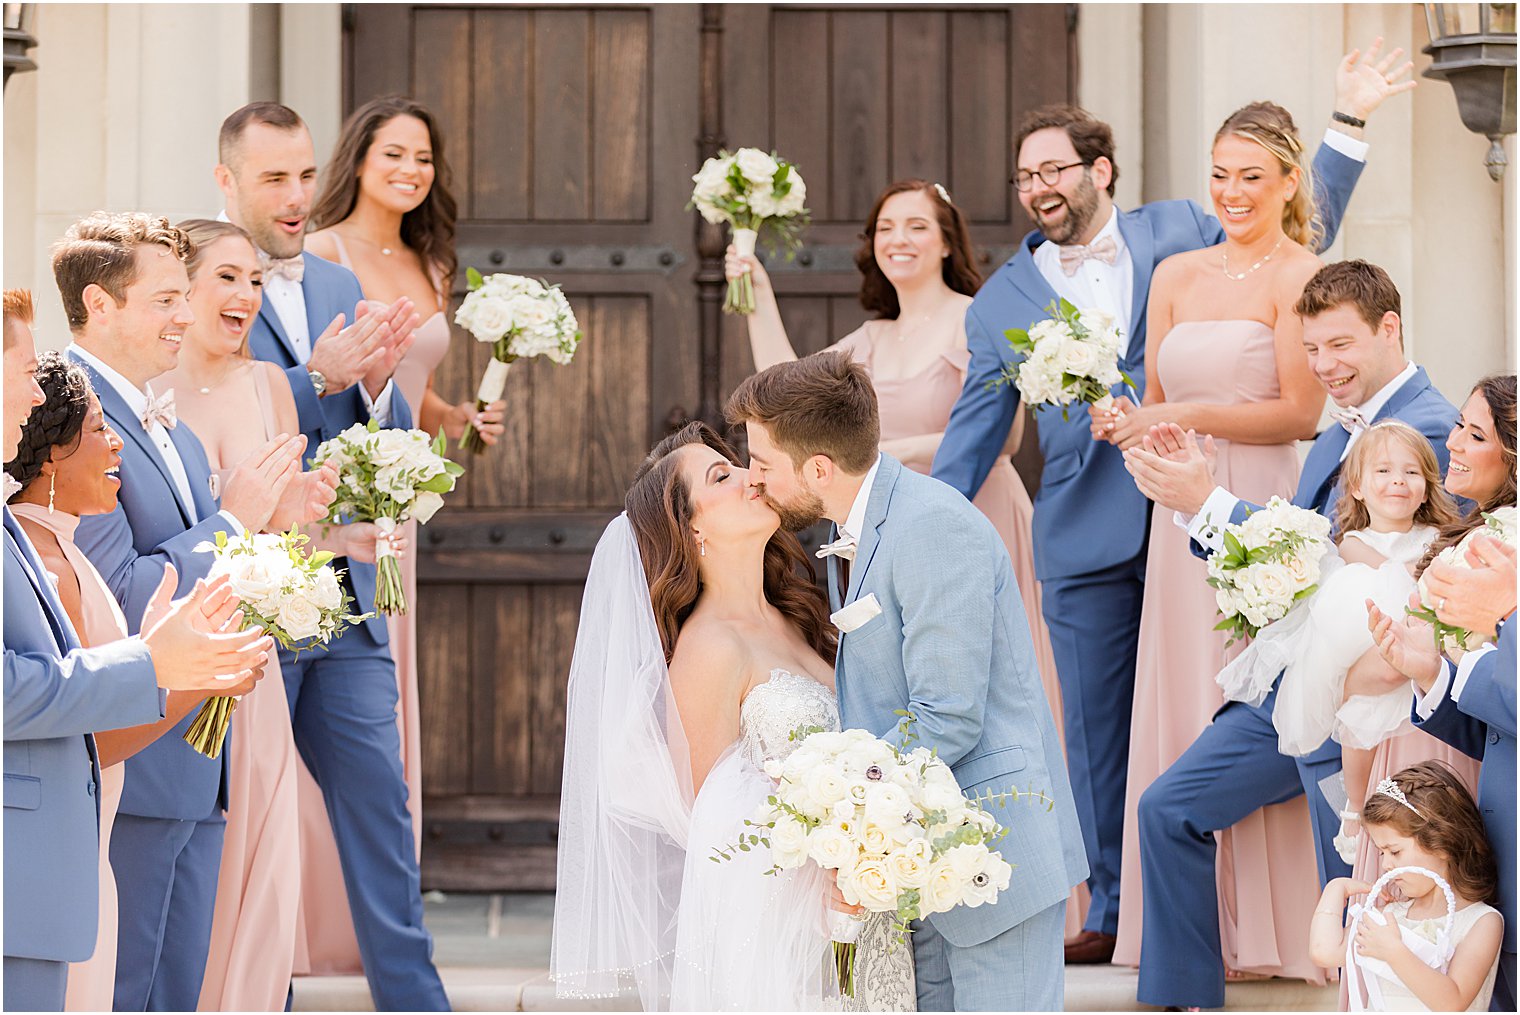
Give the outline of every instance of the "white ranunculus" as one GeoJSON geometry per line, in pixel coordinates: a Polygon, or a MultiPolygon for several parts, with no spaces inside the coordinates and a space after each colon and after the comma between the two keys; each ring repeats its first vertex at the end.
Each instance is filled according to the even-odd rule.
{"type": "Polygon", "coordinates": [[[275,619],[282,630],[294,640],[305,640],[315,637],[319,634],[322,615],[318,606],[303,596],[293,595],[286,598],[281,604],[275,619]]]}
{"type": "Polygon", "coordinates": [[[865,816],[867,821],[887,829],[893,829],[910,820],[914,809],[913,803],[907,791],[902,787],[892,782],[868,782],[868,792],[865,807],[865,816]]]}
{"type": "Polygon", "coordinates": [[[804,778],[807,787],[814,799],[827,808],[832,808],[835,803],[844,800],[848,784],[844,776],[834,764],[816,766],[804,778]]]}
{"type": "Polygon", "coordinates": [[[863,779],[851,779],[847,786],[845,799],[855,805],[864,806],[869,798],[869,784],[863,779]]]}
{"type": "Polygon", "coordinates": [[[932,810],[950,812],[964,804],[964,798],[960,789],[952,780],[947,784],[941,780],[934,780],[926,783],[920,797],[922,805],[926,810],[932,810]]]}
{"type": "Polygon", "coordinates": [[[850,837],[836,825],[824,824],[815,829],[809,838],[808,847],[808,855],[816,864],[826,869],[838,869],[853,863],[858,851],[857,847],[850,837]]]}

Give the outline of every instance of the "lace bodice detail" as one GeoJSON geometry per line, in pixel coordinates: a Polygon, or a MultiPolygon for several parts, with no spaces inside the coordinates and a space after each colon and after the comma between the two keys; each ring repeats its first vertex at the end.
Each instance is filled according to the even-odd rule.
{"type": "Polygon", "coordinates": [[[740,707],[740,750],[746,760],[759,767],[768,759],[784,760],[798,745],[788,737],[798,726],[818,726],[831,731],[840,728],[836,696],[830,689],[808,676],[794,674],[778,668],[772,670],[768,680],[752,689],[740,707]]]}

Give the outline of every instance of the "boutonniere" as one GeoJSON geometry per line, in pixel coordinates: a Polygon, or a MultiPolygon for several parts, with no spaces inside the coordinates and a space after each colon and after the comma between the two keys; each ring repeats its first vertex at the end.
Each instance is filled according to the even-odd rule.
{"type": "Polygon", "coordinates": [[[875,594],[871,593],[855,601],[830,615],[830,619],[841,632],[847,634],[857,630],[882,613],[881,608],[875,594]]]}

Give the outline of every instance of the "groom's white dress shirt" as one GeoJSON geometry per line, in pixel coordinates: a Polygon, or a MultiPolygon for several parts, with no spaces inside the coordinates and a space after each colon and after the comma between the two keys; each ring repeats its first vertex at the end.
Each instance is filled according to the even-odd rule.
{"type": "MultiPolygon", "coordinates": [[[[1229,522],[1240,499],[1222,487],[1216,486],[1199,512],[1191,516],[1178,512],[1174,512],[1175,523],[1186,531],[1190,537],[1201,545],[1217,552],[1223,551],[1223,527],[1229,522]]],[[[1399,389],[1416,375],[1417,367],[1413,362],[1406,362],[1404,369],[1367,401],[1356,407],[1363,419],[1370,422],[1399,389]]],[[[1360,426],[1351,432],[1341,456],[1342,462],[1366,428],[1360,426]]]]}
{"type": "Polygon", "coordinates": [[[1118,227],[1119,209],[1113,205],[1108,220],[1093,239],[1094,244],[1105,237],[1111,239],[1116,247],[1116,258],[1112,265],[1095,258],[1088,258],[1080,264],[1074,274],[1067,276],[1060,264],[1060,245],[1048,240],[1035,250],[1033,256],[1036,267],[1058,295],[1080,309],[1095,308],[1110,314],[1123,330],[1126,340],[1130,334],[1134,270],[1133,258],[1118,227]]]}
{"type": "Polygon", "coordinates": [[[864,527],[866,514],[872,489],[879,470],[880,456],[867,472],[859,489],[844,523],[839,526],[842,535],[848,537],[858,545],[860,537],[864,527]]]}
{"type": "MultiPolygon", "coordinates": [[[[145,429],[162,457],[183,503],[194,524],[199,521],[191,485],[182,459],[166,428],[161,422],[155,420],[145,429]]],[[[110,366],[76,343],[71,343],[66,351],[89,364],[117,393],[133,413],[140,417],[146,409],[151,395],[151,387],[146,391],[138,387],[110,366]]],[[[234,531],[242,531],[242,526],[231,513],[222,509],[221,513],[234,531]]]]}

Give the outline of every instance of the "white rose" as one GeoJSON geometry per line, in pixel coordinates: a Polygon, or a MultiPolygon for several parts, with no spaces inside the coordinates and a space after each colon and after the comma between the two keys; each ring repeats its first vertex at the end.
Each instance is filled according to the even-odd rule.
{"type": "Polygon", "coordinates": [[[854,902],[873,912],[893,912],[897,909],[898,886],[884,858],[868,857],[856,863],[849,876],[856,897],[854,902]]]}
{"type": "Polygon", "coordinates": [[[920,889],[928,882],[932,861],[932,851],[927,841],[922,839],[915,839],[893,851],[887,858],[888,866],[898,886],[903,889],[920,889]]]}
{"type": "Polygon", "coordinates": [[[773,758],[769,758],[764,761],[763,769],[766,775],[773,779],[780,779],[784,770],[784,766],[780,760],[773,758]]]}
{"type": "Polygon", "coordinates": [[[311,597],[321,609],[329,611],[338,609],[342,605],[343,591],[335,572],[331,567],[323,566],[313,575],[311,597]]]}
{"type": "Polygon", "coordinates": [[[792,167],[789,176],[791,185],[785,197],[781,199],[781,206],[778,214],[783,217],[789,217],[799,214],[805,209],[806,193],[806,187],[799,173],[792,167]]]}
{"type": "Polygon", "coordinates": [[[727,177],[733,162],[732,157],[726,158],[713,157],[706,160],[698,172],[692,178],[695,185],[692,197],[698,202],[712,203],[729,195],[730,189],[727,177]]]}
{"type": "Polygon", "coordinates": [[[1307,555],[1303,550],[1288,556],[1281,562],[1295,584],[1295,591],[1300,591],[1307,588],[1318,580],[1320,573],[1320,569],[1318,560],[1307,555]]]}
{"type": "Polygon", "coordinates": [[[856,780],[851,779],[847,786],[845,799],[854,805],[863,806],[867,803],[869,796],[868,784],[862,779],[856,780]]]}
{"type": "Polygon", "coordinates": [[[1098,350],[1093,344],[1072,338],[1063,343],[1059,349],[1058,362],[1063,372],[1085,378],[1093,373],[1098,364],[1098,350]]]}
{"type": "Polygon", "coordinates": [[[303,596],[290,596],[281,603],[275,620],[283,631],[293,639],[298,641],[316,637],[320,632],[321,612],[317,606],[303,596]]]}
{"type": "Polygon", "coordinates": [[[961,901],[964,890],[964,882],[951,863],[942,858],[931,866],[928,876],[920,893],[920,911],[923,916],[948,911],[961,901]]]}
{"type": "Polygon", "coordinates": [[[789,869],[800,867],[807,861],[809,854],[809,831],[805,825],[788,815],[782,815],[776,819],[775,827],[769,830],[773,862],[782,868],[789,869]]]}
{"type": "Polygon", "coordinates": [[[808,855],[818,865],[826,869],[839,869],[853,862],[858,852],[856,845],[847,834],[835,825],[821,825],[812,832],[808,842],[808,855]]]}
{"type": "Polygon", "coordinates": [[[476,338],[482,341],[493,342],[504,336],[514,323],[508,302],[492,296],[477,296],[478,304],[474,309],[469,329],[476,338]]]}
{"type": "Polygon", "coordinates": [[[1291,601],[1295,590],[1295,582],[1289,570],[1283,564],[1274,562],[1263,562],[1251,566],[1249,570],[1248,598],[1259,605],[1264,603],[1281,604],[1291,601]]]}
{"type": "Polygon", "coordinates": [[[256,606],[270,596],[279,593],[283,575],[271,569],[267,560],[258,556],[238,556],[228,570],[232,591],[245,601],[256,606]]]}
{"type": "Polygon", "coordinates": [[[937,779],[926,784],[921,795],[922,806],[927,810],[951,812],[964,805],[964,796],[952,779],[949,784],[937,779]]]}
{"type": "Polygon", "coordinates": [[[752,148],[740,148],[734,159],[745,179],[754,185],[763,185],[768,189],[779,167],[775,159],[761,150],[752,148]]]}
{"type": "Polygon", "coordinates": [[[1116,317],[1102,310],[1095,308],[1088,308],[1080,311],[1078,317],[1082,325],[1094,339],[1099,340],[1111,333],[1116,324],[1116,317]]]}
{"type": "Polygon", "coordinates": [[[860,847],[865,852],[873,854],[884,854],[890,851],[894,844],[892,837],[881,826],[868,821],[864,828],[859,834],[860,847]]]}
{"type": "Polygon", "coordinates": [[[1072,338],[1070,329],[1063,321],[1052,319],[1047,319],[1039,322],[1028,331],[1038,353],[1040,346],[1046,344],[1059,345],[1062,340],[1072,338]]]}
{"type": "Polygon", "coordinates": [[[832,806],[829,813],[829,819],[842,827],[847,832],[851,832],[860,819],[861,808],[853,803],[848,799],[841,799],[832,806]]]}

